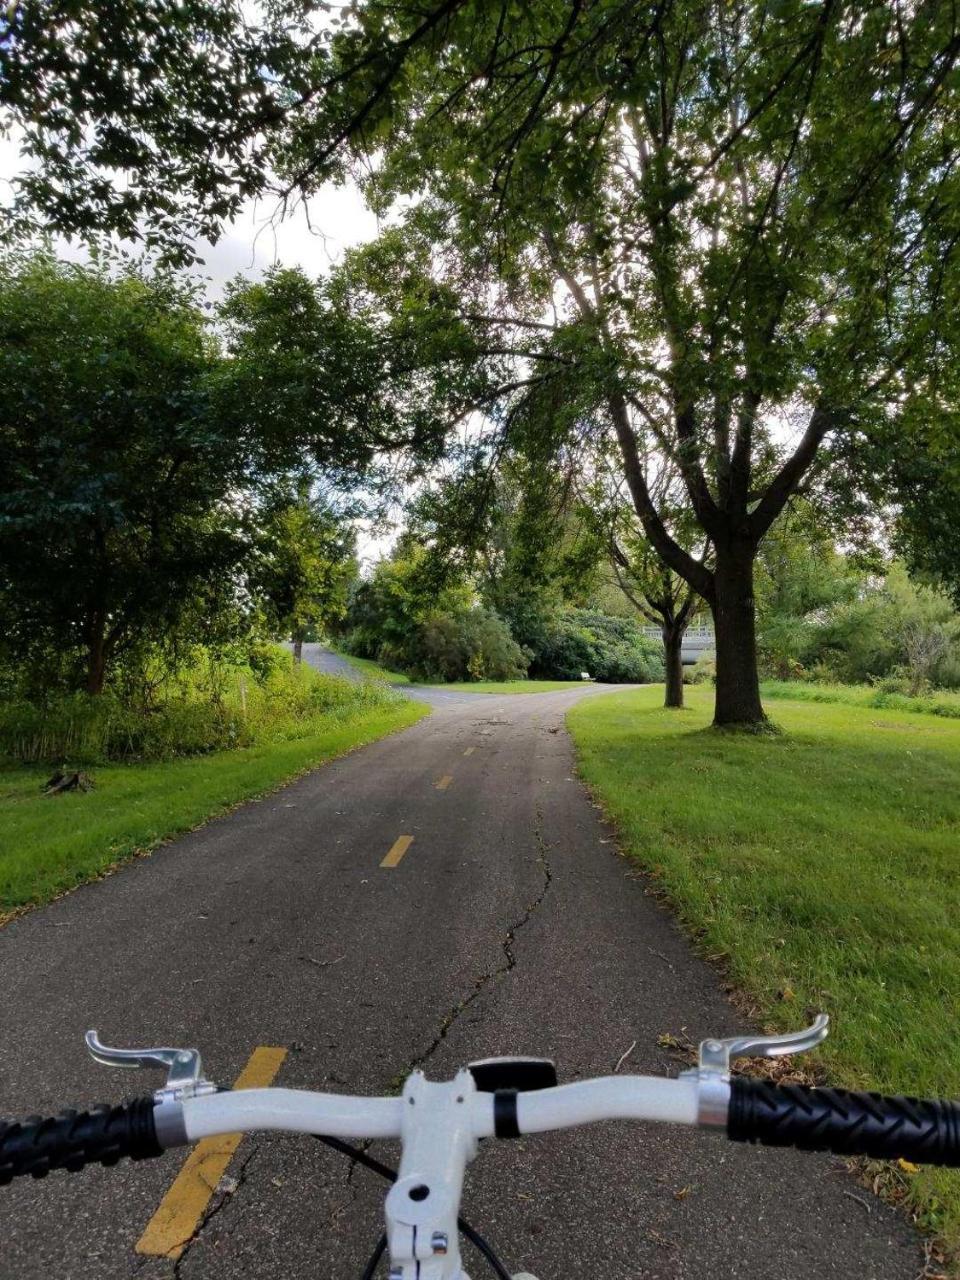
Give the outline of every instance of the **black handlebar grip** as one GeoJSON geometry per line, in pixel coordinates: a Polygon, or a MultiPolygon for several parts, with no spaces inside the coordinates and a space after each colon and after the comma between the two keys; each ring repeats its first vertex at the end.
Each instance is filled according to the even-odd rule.
{"type": "Polygon", "coordinates": [[[0,1121],[0,1185],[6,1185],[15,1177],[26,1175],[41,1178],[52,1170],[62,1168],[75,1173],[91,1162],[111,1166],[125,1156],[136,1160],[162,1155],[163,1149],[158,1143],[154,1119],[154,1097],[146,1096],[118,1106],[98,1105],[85,1112],[65,1111],[51,1118],[30,1117],[22,1121],[0,1121]]]}
{"type": "Polygon", "coordinates": [[[727,1132],[733,1140],[888,1159],[903,1158],[913,1162],[960,1168],[960,1103],[793,1085],[776,1085],[759,1080],[737,1077],[732,1080],[727,1132]]]}

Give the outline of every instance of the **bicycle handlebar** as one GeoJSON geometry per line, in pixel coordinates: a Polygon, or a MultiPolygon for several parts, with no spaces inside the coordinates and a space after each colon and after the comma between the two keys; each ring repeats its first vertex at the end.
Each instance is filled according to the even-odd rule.
{"type": "MultiPolygon", "coordinates": [[[[101,1105],[82,1112],[66,1111],[52,1118],[31,1117],[21,1122],[0,1122],[0,1186],[23,1174],[40,1178],[56,1168],[74,1172],[93,1162],[111,1166],[124,1157],[140,1160],[161,1155],[166,1149],[225,1133],[273,1130],[359,1139],[400,1137],[403,1123],[403,1098],[365,1098],[280,1088],[215,1092],[174,1102],[148,1096],[117,1106],[101,1105]]],[[[729,1084],[729,1104],[725,1120],[727,1137],[736,1141],[960,1167],[960,1103],[772,1083],[736,1076],[729,1084]]],[[[532,1134],[614,1119],[689,1124],[705,1123],[698,1111],[698,1080],[615,1075],[526,1093],[477,1091],[466,1097],[468,1124],[475,1138],[532,1134]],[[510,1127],[502,1129],[504,1102],[511,1115],[510,1127]]],[[[711,1123],[724,1127],[720,1116],[711,1123]]]]}

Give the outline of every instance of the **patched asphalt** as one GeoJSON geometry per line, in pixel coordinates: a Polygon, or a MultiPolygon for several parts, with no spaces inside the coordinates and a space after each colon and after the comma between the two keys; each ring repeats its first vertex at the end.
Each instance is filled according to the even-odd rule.
{"type": "MultiPolygon", "coordinates": [[[[280,1084],[361,1093],[386,1093],[416,1063],[438,1079],[472,1058],[524,1052],[555,1057],[562,1080],[607,1073],[633,1044],[622,1070],[676,1072],[679,1063],[660,1040],[745,1030],[710,967],[696,956],[635,869],[618,856],[612,833],[578,781],[563,714],[593,688],[538,695],[495,696],[418,692],[436,704],[428,720],[349,755],[0,930],[0,1110],[22,1115],[121,1097],[158,1083],[99,1068],[86,1056],[81,1033],[95,1025],[109,1044],[197,1044],[212,1079],[232,1082],[257,1044],[289,1047],[280,1084]],[[400,833],[415,837],[400,866],[384,871],[379,863],[400,833]]],[[[923,1265],[919,1239],[905,1221],[856,1183],[834,1159],[741,1147],[713,1134],[674,1128],[606,1126],[485,1146],[468,1175],[463,1214],[491,1239],[508,1266],[545,1280],[734,1277],[915,1279],[923,1265]]],[[[178,1262],[136,1255],[134,1248],[185,1156],[17,1183],[0,1191],[0,1277],[176,1277],[192,1280],[310,1276],[357,1280],[381,1230],[383,1183],[308,1138],[245,1137],[200,1227],[178,1262]]],[[[475,1280],[486,1267],[468,1248],[465,1261],[475,1280]]],[[[389,1144],[374,1144],[373,1154],[393,1160],[389,1144]]]]}

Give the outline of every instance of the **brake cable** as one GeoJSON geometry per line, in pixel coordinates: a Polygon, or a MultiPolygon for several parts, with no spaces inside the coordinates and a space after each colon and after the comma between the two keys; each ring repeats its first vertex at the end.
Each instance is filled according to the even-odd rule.
{"type": "MultiPolygon", "coordinates": [[[[398,1173],[372,1157],[365,1151],[339,1139],[328,1135],[314,1134],[313,1137],[381,1176],[390,1182],[397,1182],[398,1173]]],[[[512,1280],[511,1273],[507,1271],[485,1239],[462,1218],[457,1218],[458,1229],[486,1260],[499,1280],[512,1280]]],[[[378,1263],[386,1249],[386,1237],[382,1235],[362,1276],[362,1280],[372,1280],[378,1263]]]]}

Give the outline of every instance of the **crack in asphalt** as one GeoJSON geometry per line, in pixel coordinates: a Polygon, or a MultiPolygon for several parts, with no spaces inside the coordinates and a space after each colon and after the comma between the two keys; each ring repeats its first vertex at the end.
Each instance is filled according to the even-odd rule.
{"type": "Polygon", "coordinates": [[[410,1063],[410,1071],[421,1068],[436,1052],[460,1017],[478,998],[491,983],[511,972],[516,966],[517,962],[513,947],[517,935],[527,924],[542,904],[552,883],[553,873],[548,856],[548,848],[543,833],[544,817],[542,807],[537,803],[534,837],[538,851],[536,862],[543,874],[543,882],[539,893],[524,909],[520,916],[507,930],[500,943],[505,962],[479,977],[476,981],[472,991],[445,1014],[438,1031],[430,1045],[410,1063]]]}
{"type": "Polygon", "coordinates": [[[204,1213],[196,1228],[186,1240],[174,1247],[181,1247],[182,1251],[174,1263],[172,1275],[176,1280],[182,1280],[181,1270],[192,1249],[211,1220],[217,1216],[241,1188],[246,1180],[248,1166],[258,1153],[259,1149],[254,1146],[238,1168],[234,1184],[230,1190],[225,1190],[218,1198],[214,1197],[213,1201],[204,1213]]]}
{"type": "MultiPolygon", "coordinates": [[[[505,962],[478,978],[471,992],[444,1015],[437,1034],[427,1048],[411,1062],[405,1074],[422,1067],[433,1056],[459,1018],[492,982],[512,971],[518,964],[513,948],[517,934],[525,927],[544,901],[553,880],[553,872],[548,856],[548,846],[543,834],[544,816],[542,806],[537,803],[534,836],[537,852],[536,864],[542,869],[543,881],[539,893],[528,903],[519,917],[508,928],[500,943],[505,962]]],[[[345,1179],[355,1198],[357,1193],[352,1184],[358,1162],[355,1158],[350,1160],[345,1179]]],[[[365,1153],[373,1143],[368,1140],[356,1145],[365,1153]]]]}

